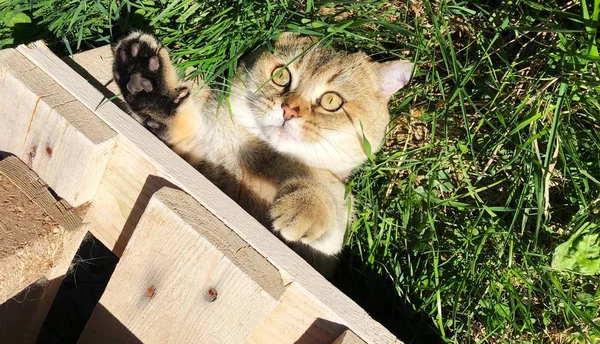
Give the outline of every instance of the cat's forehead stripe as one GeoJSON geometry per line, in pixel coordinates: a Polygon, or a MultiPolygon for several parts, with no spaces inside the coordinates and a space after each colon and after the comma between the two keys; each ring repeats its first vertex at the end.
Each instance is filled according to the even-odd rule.
{"type": "Polygon", "coordinates": [[[329,77],[329,79],[327,81],[328,84],[330,84],[334,82],[343,72],[343,70],[340,70],[336,72],[336,73],[329,77]]]}

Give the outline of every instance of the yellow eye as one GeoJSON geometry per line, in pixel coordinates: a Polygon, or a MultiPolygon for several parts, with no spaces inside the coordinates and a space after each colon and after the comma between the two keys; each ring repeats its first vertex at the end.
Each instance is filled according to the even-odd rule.
{"type": "Polygon", "coordinates": [[[331,112],[336,111],[343,105],[344,101],[337,93],[333,92],[328,92],[324,94],[323,94],[320,100],[320,106],[326,110],[331,112]]]}
{"type": "Polygon", "coordinates": [[[288,69],[282,67],[278,67],[273,70],[272,75],[272,81],[277,85],[283,87],[285,87],[289,85],[291,81],[291,75],[288,69]]]}

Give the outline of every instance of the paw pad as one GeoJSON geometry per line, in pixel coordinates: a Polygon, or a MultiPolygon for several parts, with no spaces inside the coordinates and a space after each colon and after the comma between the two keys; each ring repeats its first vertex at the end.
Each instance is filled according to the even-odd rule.
{"type": "Polygon", "coordinates": [[[150,92],[154,89],[153,88],[151,81],[143,77],[141,72],[137,72],[130,77],[130,80],[127,85],[127,88],[130,93],[134,94],[143,90],[146,92],[150,92]]]}
{"type": "MultiPolygon", "coordinates": [[[[115,47],[113,69],[114,79],[131,110],[139,116],[159,119],[159,123],[164,118],[174,115],[181,104],[191,93],[187,85],[180,81],[173,66],[169,60],[168,53],[153,36],[136,32],[121,40],[115,47]]],[[[148,128],[153,128],[151,123],[148,128]]]]}
{"type": "Polygon", "coordinates": [[[152,56],[149,60],[149,62],[148,67],[150,71],[157,71],[160,66],[160,64],[158,56],[152,56]]]}
{"type": "Polygon", "coordinates": [[[140,47],[139,43],[133,43],[131,47],[131,55],[136,58],[139,52],[140,47]]]}

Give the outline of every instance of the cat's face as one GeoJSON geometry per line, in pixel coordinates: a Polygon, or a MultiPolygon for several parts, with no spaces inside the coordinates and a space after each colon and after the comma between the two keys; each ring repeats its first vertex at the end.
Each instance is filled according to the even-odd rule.
{"type": "Polygon", "coordinates": [[[278,151],[292,156],[311,166],[328,169],[339,174],[347,174],[367,159],[363,136],[369,141],[373,153],[379,149],[389,121],[388,102],[391,95],[407,83],[412,71],[412,63],[405,61],[395,61],[383,63],[372,62],[364,53],[335,52],[328,48],[315,45],[312,39],[292,34],[283,34],[275,44],[273,53],[265,50],[258,52],[246,59],[238,70],[231,97],[234,120],[247,128],[278,151]]]}

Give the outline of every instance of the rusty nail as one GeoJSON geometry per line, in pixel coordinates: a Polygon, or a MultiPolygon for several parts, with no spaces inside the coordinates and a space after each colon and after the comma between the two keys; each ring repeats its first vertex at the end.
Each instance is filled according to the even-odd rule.
{"type": "Polygon", "coordinates": [[[209,288],[205,296],[205,298],[208,302],[212,302],[215,301],[218,295],[218,294],[215,288],[209,288]]]}
{"type": "Polygon", "coordinates": [[[146,291],[146,296],[150,298],[151,298],[155,295],[156,289],[153,285],[152,285],[148,287],[146,291]]]}

